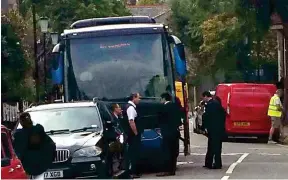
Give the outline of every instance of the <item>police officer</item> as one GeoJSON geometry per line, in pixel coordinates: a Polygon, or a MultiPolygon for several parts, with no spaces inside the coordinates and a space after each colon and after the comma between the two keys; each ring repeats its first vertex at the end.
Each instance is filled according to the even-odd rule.
{"type": "Polygon", "coordinates": [[[208,90],[202,93],[203,99],[207,104],[205,106],[205,112],[203,115],[203,127],[205,130],[207,134],[208,140],[208,144],[204,167],[206,168],[213,169],[221,169],[222,167],[221,150],[222,152],[222,141],[224,136],[225,130],[225,121],[226,115],[224,110],[221,105],[221,102],[219,102],[213,99],[211,94],[208,90]],[[214,159],[214,163],[213,165],[213,161],[214,159]]]}
{"type": "Polygon", "coordinates": [[[140,101],[140,97],[139,93],[133,93],[129,96],[128,107],[126,111],[129,123],[130,131],[131,129],[130,133],[126,134],[128,135],[128,139],[127,139],[129,147],[128,148],[129,159],[131,166],[131,178],[140,178],[141,175],[140,174],[138,169],[137,168],[137,163],[140,151],[139,152],[141,140],[141,134],[138,127],[137,126],[137,117],[138,115],[136,110],[136,106],[139,102],[140,101]]]}
{"type": "Polygon", "coordinates": [[[181,111],[176,103],[174,103],[173,104],[171,95],[168,93],[163,93],[161,96],[162,101],[164,105],[162,110],[161,113],[160,122],[161,132],[163,139],[163,146],[162,144],[164,157],[163,165],[164,167],[164,172],[157,174],[157,176],[174,176],[175,174],[176,169],[177,159],[179,148],[179,140],[180,136],[179,127],[181,124],[181,111]]]}
{"type": "Polygon", "coordinates": [[[271,118],[272,124],[270,131],[269,138],[269,140],[272,140],[272,137],[274,133],[275,129],[280,130],[280,133],[281,133],[280,127],[281,129],[281,120],[283,108],[280,98],[281,98],[283,93],[282,90],[278,89],[274,95],[275,96],[271,97],[268,110],[268,116],[272,117],[271,118]]]}

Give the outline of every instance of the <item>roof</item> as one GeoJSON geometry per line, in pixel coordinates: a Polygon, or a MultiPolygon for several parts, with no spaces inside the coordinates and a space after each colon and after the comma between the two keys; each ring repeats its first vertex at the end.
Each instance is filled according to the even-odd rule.
{"type": "Polygon", "coordinates": [[[83,107],[96,106],[96,104],[92,102],[76,102],[72,103],[58,103],[46,104],[32,107],[26,110],[25,112],[37,111],[44,110],[57,109],[66,108],[83,107]]]}
{"type": "Polygon", "coordinates": [[[93,32],[109,30],[125,29],[129,29],[146,28],[163,28],[163,25],[161,24],[118,24],[116,25],[112,25],[96,26],[83,28],[75,29],[70,29],[64,30],[64,34],[66,35],[70,34],[86,32],[93,32]]]}
{"type": "Polygon", "coordinates": [[[147,16],[151,17],[156,18],[162,14],[164,14],[170,10],[169,6],[165,5],[144,5],[140,6],[136,5],[137,6],[128,6],[128,9],[129,7],[131,13],[135,16],[147,16]]]}

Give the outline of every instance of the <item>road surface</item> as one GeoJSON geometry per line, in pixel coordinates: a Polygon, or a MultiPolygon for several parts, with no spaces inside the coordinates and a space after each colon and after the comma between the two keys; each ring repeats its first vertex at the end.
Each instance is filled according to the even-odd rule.
{"type": "MultiPolygon", "coordinates": [[[[245,139],[241,140],[227,142],[223,143],[223,152],[222,156],[223,166],[222,170],[211,170],[203,168],[207,144],[207,138],[202,135],[199,135],[191,133],[191,155],[184,157],[183,152],[178,159],[178,169],[176,173],[176,176],[164,177],[166,179],[221,179],[225,180],[230,179],[288,179],[288,146],[271,143],[267,144],[261,144],[254,140],[249,140],[245,139]]],[[[141,177],[144,179],[158,179],[154,174],[146,174],[141,177]]]]}

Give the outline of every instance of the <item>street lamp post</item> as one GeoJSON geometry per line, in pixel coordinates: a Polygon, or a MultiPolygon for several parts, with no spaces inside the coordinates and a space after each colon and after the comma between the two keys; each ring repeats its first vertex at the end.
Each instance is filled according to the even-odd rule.
{"type": "Polygon", "coordinates": [[[37,43],[36,26],[36,16],[35,7],[35,3],[33,0],[32,5],[32,9],[33,25],[33,30],[34,46],[34,65],[35,69],[34,76],[35,83],[36,95],[36,102],[39,102],[39,82],[38,67],[37,50],[37,43]]]}
{"type": "Polygon", "coordinates": [[[48,18],[44,17],[41,17],[39,22],[41,30],[41,31],[43,34],[43,51],[44,57],[43,55],[44,61],[44,79],[45,95],[45,99],[47,95],[47,71],[46,54],[46,34],[48,31],[48,18]]]}

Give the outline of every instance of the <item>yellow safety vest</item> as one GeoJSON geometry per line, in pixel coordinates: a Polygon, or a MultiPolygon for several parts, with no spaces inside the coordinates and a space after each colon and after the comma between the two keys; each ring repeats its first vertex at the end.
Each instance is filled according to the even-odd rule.
{"type": "Polygon", "coordinates": [[[276,100],[280,98],[276,95],[274,95],[270,100],[268,111],[268,116],[273,117],[281,117],[282,115],[282,111],[278,110],[277,106],[276,105],[276,100]]]}

